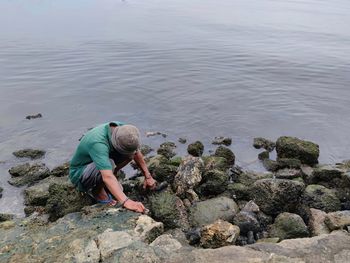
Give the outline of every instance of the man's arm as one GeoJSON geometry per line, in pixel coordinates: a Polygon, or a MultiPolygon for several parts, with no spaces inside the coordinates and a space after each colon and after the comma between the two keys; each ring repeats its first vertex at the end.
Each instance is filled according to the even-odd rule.
{"type": "Polygon", "coordinates": [[[152,189],[154,189],[156,186],[156,182],[149,171],[147,166],[144,160],[143,153],[142,155],[141,151],[137,151],[134,156],[134,160],[138,166],[141,170],[145,178],[144,188],[148,187],[152,189]]]}
{"type": "Polygon", "coordinates": [[[119,202],[123,204],[124,207],[130,210],[142,213],[146,210],[142,203],[133,201],[133,200],[128,199],[126,195],[125,195],[112,171],[113,170],[100,170],[102,177],[104,183],[112,194],[119,202]]]}

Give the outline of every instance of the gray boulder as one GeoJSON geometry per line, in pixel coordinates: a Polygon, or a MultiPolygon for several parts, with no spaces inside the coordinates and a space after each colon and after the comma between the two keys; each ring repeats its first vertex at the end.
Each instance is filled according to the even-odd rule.
{"type": "Polygon", "coordinates": [[[308,206],[312,208],[319,209],[326,212],[338,211],[341,207],[341,203],[339,199],[337,197],[334,191],[323,186],[319,185],[308,185],[306,188],[302,198],[303,200],[302,202],[308,206]]]}
{"type": "Polygon", "coordinates": [[[309,234],[307,226],[299,215],[285,212],[277,216],[274,223],[271,227],[270,232],[270,236],[273,237],[277,237],[281,239],[281,240],[286,239],[292,238],[307,237],[309,234]]]}
{"type": "Polygon", "coordinates": [[[22,186],[39,181],[49,176],[50,174],[50,170],[42,163],[36,163],[32,164],[26,163],[11,168],[9,171],[12,177],[8,182],[12,185],[17,187],[22,186]]]}

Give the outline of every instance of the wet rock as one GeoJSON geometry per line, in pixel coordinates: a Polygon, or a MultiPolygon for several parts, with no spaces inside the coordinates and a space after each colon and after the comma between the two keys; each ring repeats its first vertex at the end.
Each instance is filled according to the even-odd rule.
{"type": "Polygon", "coordinates": [[[33,119],[42,118],[42,114],[40,113],[32,115],[30,115],[26,116],[25,118],[29,120],[33,119]]]}
{"type": "Polygon", "coordinates": [[[166,182],[172,183],[174,179],[177,172],[178,167],[177,166],[161,163],[163,164],[161,164],[157,166],[152,169],[153,178],[159,182],[168,181],[166,182]]]}
{"type": "Polygon", "coordinates": [[[227,187],[229,179],[228,173],[217,170],[208,170],[210,171],[206,171],[203,175],[203,179],[201,185],[195,189],[197,193],[199,193],[203,196],[213,195],[217,195],[225,191],[227,187]]]}
{"type": "Polygon", "coordinates": [[[311,176],[308,177],[307,180],[310,183],[314,183],[314,184],[322,181],[323,182],[328,182],[333,181],[338,178],[341,178],[342,176],[343,170],[340,169],[332,166],[330,165],[322,165],[324,166],[319,166],[314,169],[313,170],[311,176]]]}
{"type": "Polygon", "coordinates": [[[272,178],[274,174],[270,173],[260,173],[249,171],[247,171],[235,176],[235,178],[233,178],[235,182],[243,184],[247,186],[252,186],[254,183],[255,182],[259,180],[264,179],[272,178]]]}
{"type": "Polygon", "coordinates": [[[190,245],[194,245],[199,243],[200,242],[201,234],[201,228],[199,227],[195,227],[190,229],[186,232],[186,237],[190,245]]]}
{"type": "Polygon", "coordinates": [[[220,219],[209,225],[204,226],[201,231],[201,236],[200,243],[202,247],[207,248],[216,248],[230,245],[234,244],[238,237],[240,233],[240,228],[226,221],[220,219]]]}
{"type": "Polygon", "coordinates": [[[158,155],[152,157],[146,160],[146,163],[150,172],[152,173],[154,169],[162,164],[168,164],[169,160],[165,157],[162,155],[158,154],[158,155]]]}
{"type": "Polygon", "coordinates": [[[327,234],[330,232],[328,228],[325,223],[325,219],[327,214],[323,211],[317,209],[311,208],[310,210],[311,214],[309,219],[309,223],[308,225],[312,236],[317,236],[323,234],[327,234]]]}
{"type": "Polygon", "coordinates": [[[61,177],[65,177],[69,175],[69,164],[70,166],[69,162],[67,162],[63,164],[56,167],[52,169],[50,174],[52,175],[50,176],[61,177]]]}
{"type": "Polygon", "coordinates": [[[221,157],[225,158],[229,166],[230,165],[234,165],[235,161],[235,156],[233,152],[228,148],[223,146],[219,146],[216,150],[214,154],[214,156],[221,157]]]}
{"type": "Polygon", "coordinates": [[[150,247],[154,247],[161,248],[164,252],[164,250],[167,252],[175,252],[182,248],[182,244],[179,241],[172,237],[172,235],[167,234],[163,234],[155,239],[150,245],[150,247]]]}
{"type": "Polygon", "coordinates": [[[350,210],[346,210],[344,211],[340,211],[329,213],[326,216],[325,222],[328,227],[331,231],[339,229],[342,229],[349,225],[350,225],[350,210]]]}
{"type": "Polygon", "coordinates": [[[228,196],[232,197],[236,200],[248,200],[250,195],[250,187],[240,183],[232,183],[227,185],[227,189],[226,191],[228,194],[228,196]]]}
{"type": "Polygon", "coordinates": [[[45,178],[49,176],[50,175],[50,171],[49,170],[45,165],[41,163],[37,163],[33,164],[26,163],[11,168],[9,171],[12,177],[8,182],[12,185],[15,186],[21,186],[36,182],[45,178]]]}
{"type": "Polygon", "coordinates": [[[159,236],[164,233],[164,227],[163,223],[159,222],[157,222],[150,217],[146,215],[141,215],[136,222],[136,226],[134,230],[137,236],[138,236],[142,239],[141,240],[147,243],[151,243],[152,242],[159,236]]]}
{"type": "Polygon", "coordinates": [[[256,137],[258,138],[254,138],[254,140],[253,144],[254,148],[259,149],[263,148],[264,149],[269,152],[272,152],[274,149],[276,145],[275,142],[272,141],[261,137],[256,137]]]}
{"type": "Polygon", "coordinates": [[[299,215],[285,212],[277,216],[274,223],[271,227],[270,234],[271,237],[277,237],[281,239],[281,240],[285,239],[302,237],[306,237],[309,235],[307,227],[302,219],[299,215]]]}
{"type": "Polygon", "coordinates": [[[326,212],[338,211],[341,207],[341,203],[339,199],[337,197],[334,191],[323,186],[319,185],[308,185],[305,190],[303,197],[303,204],[304,204],[312,208],[319,209],[326,212]]]}
{"type": "Polygon", "coordinates": [[[255,182],[252,187],[251,194],[253,199],[262,211],[267,214],[275,216],[282,212],[289,211],[295,211],[296,207],[300,204],[300,197],[305,187],[303,183],[297,182],[291,180],[279,179],[263,179],[255,182]]]}
{"type": "Polygon", "coordinates": [[[182,161],[182,157],[180,156],[176,156],[174,157],[169,160],[169,164],[177,167],[180,166],[180,165],[182,161]]]}
{"type": "Polygon", "coordinates": [[[263,165],[265,168],[267,170],[271,172],[275,172],[280,168],[278,162],[274,160],[268,159],[263,159],[262,161],[263,165]]]}
{"type": "Polygon", "coordinates": [[[187,152],[191,155],[197,157],[203,156],[202,155],[204,151],[204,146],[202,142],[198,141],[195,142],[190,144],[189,144],[187,148],[187,152]]]}
{"type": "Polygon", "coordinates": [[[49,197],[46,203],[46,209],[50,216],[49,219],[50,221],[54,221],[63,216],[69,213],[80,211],[84,206],[91,205],[93,202],[90,197],[84,195],[76,190],[74,186],[69,182],[63,183],[54,183],[50,184],[49,189],[49,197]]]}
{"type": "Polygon", "coordinates": [[[191,195],[188,199],[193,200],[194,197],[192,196],[193,188],[197,186],[201,182],[202,178],[202,172],[204,168],[204,163],[202,159],[198,157],[187,156],[182,162],[178,169],[178,171],[175,177],[173,185],[176,193],[180,197],[188,193],[191,195]]]}
{"type": "Polygon", "coordinates": [[[293,137],[282,136],[277,140],[276,144],[277,158],[294,158],[300,160],[303,164],[307,164],[312,166],[318,163],[319,151],[319,146],[312,142],[303,140],[293,137]]]}
{"type": "Polygon", "coordinates": [[[241,234],[246,235],[248,234],[248,232],[252,231],[252,233],[255,233],[260,231],[260,224],[255,213],[248,211],[240,211],[239,213],[235,215],[233,219],[233,223],[239,227],[241,232],[241,234]]]}
{"type": "Polygon", "coordinates": [[[0,222],[2,222],[12,220],[14,219],[15,215],[6,213],[0,213],[0,222]]]}
{"type": "Polygon", "coordinates": [[[269,152],[268,151],[264,151],[258,154],[258,159],[261,160],[265,160],[270,158],[269,152]]]}
{"type": "Polygon", "coordinates": [[[175,151],[174,151],[176,147],[175,143],[171,142],[165,142],[160,145],[160,146],[157,150],[157,154],[158,154],[162,155],[168,159],[169,159],[175,156],[176,155],[175,151]]]}
{"type": "Polygon", "coordinates": [[[212,140],[212,144],[217,145],[223,145],[230,146],[232,143],[232,139],[227,137],[215,137],[213,141],[212,140]]]}
{"type": "Polygon", "coordinates": [[[285,169],[278,170],[275,175],[277,177],[275,178],[284,179],[294,179],[302,176],[301,170],[285,168],[285,169]]]}
{"type": "Polygon", "coordinates": [[[148,145],[142,145],[140,150],[142,154],[143,155],[145,156],[149,154],[153,151],[155,150],[148,145]]]}
{"type": "Polygon", "coordinates": [[[279,169],[283,169],[287,168],[292,169],[300,169],[302,165],[301,161],[299,159],[291,158],[279,158],[277,162],[278,166],[279,169]]]}
{"type": "Polygon", "coordinates": [[[184,144],[188,141],[187,140],[186,138],[179,138],[178,141],[179,143],[184,144]]]}
{"type": "Polygon", "coordinates": [[[24,158],[37,159],[42,158],[45,154],[46,152],[42,150],[35,149],[31,149],[27,148],[29,149],[25,149],[13,152],[13,155],[19,158],[24,158]]]}
{"type": "Polygon", "coordinates": [[[215,170],[226,171],[230,166],[225,158],[221,157],[213,156],[203,156],[202,158],[204,162],[204,166],[205,166],[204,170],[215,170]]]}
{"type": "Polygon", "coordinates": [[[204,201],[198,202],[190,208],[189,221],[193,226],[201,226],[213,223],[215,220],[220,219],[227,221],[232,221],[233,217],[237,214],[238,210],[237,204],[231,199],[226,197],[218,197],[210,199],[204,201]]]}

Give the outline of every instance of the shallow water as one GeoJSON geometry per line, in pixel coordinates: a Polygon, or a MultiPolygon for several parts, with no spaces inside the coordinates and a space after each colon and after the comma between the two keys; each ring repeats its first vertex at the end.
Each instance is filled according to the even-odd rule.
{"type": "MultiPolygon", "coordinates": [[[[252,169],[263,169],[256,159],[258,152],[251,146],[253,138],[259,136],[275,139],[282,135],[290,135],[314,141],[321,146],[320,162],[332,163],[349,158],[350,72],[350,2],[343,0],[330,1],[300,0],[281,1],[265,0],[208,0],[138,1],[96,0],[82,1],[16,0],[0,2],[0,137],[0,166],[0,185],[5,188],[3,197],[0,201],[0,212],[23,213],[21,190],[8,185],[8,168],[23,161],[14,159],[11,153],[15,150],[27,147],[41,148],[48,151],[44,161],[51,168],[69,159],[78,143],[77,139],[90,127],[111,120],[122,120],[138,125],[142,131],[159,131],[169,134],[167,139],[175,141],[180,137],[186,137],[190,142],[199,138],[205,143],[207,152],[214,148],[210,143],[215,136],[229,136],[233,138],[232,148],[236,154],[239,164],[252,169]],[[43,113],[43,119],[25,120],[25,115],[43,113]]],[[[144,140],[155,147],[165,140],[161,137],[151,137],[144,140]]],[[[179,145],[179,153],[185,153],[185,147],[179,145]]]]}

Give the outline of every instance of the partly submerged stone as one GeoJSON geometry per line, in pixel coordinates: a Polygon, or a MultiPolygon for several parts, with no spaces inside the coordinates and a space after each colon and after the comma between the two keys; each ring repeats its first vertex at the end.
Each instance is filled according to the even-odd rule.
{"type": "Polygon", "coordinates": [[[191,155],[197,157],[203,156],[202,155],[204,151],[204,146],[202,142],[198,141],[195,142],[190,144],[189,144],[187,148],[187,152],[191,155]]]}
{"type": "Polygon", "coordinates": [[[21,186],[41,180],[49,176],[50,174],[50,170],[45,165],[45,164],[40,163],[28,164],[30,163],[26,163],[11,168],[9,171],[12,177],[8,182],[12,185],[15,186],[21,186]]]}
{"type": "Polygon", "coordinates": [[[141,147],[140,152],[141,150],[141,153],[145,156],[147,155],[153,151],[155,150],[148,145],[143,144],[141,147]]]}
{"type": "Polygon", "coordinates": [[[56,167],[52,169],[50,174],[53,176],[58,177],[65,177],[69,175],[69,166],[70,166],[69,162],[67,162],[63,164],[56,167]]]}
{"type": "Polygon", "coordinates": [[[275,142],[272,141],[261,137],[256,137],[258,138],[254,138],[254,140],[253,144],[254,148],[259,149],[263,148],[264,149],[269,152],[273,151],[276,145],[275,142]]]}
{"type": "Polygon", "coordinates": [[[1,186],[0,189],[0,199],[2,196],[3,188],[1,186]]]}
{"type": "Polygon", "coordinates": [[[290,213],[284,212],[286,213],[279,214],[275,220],[274,224],[271,226],[270,235],[272,237],[277,237],[281,239],[281,240],[286,239],[292,238],[307,237],[309,234],[308,229],[306,225],[300,216],[296,214],[290,213]]]}
{"type": "Polygon", "coordinates": [[[264,151],[258,154],[258,159],[262,161],[265,160],[269,159],[270,157],[270,153],[268,151],[264,151]]]}
{"type": "Polygon", "coordinates": [[[343,210],[345,211],[340,211],[329,213],[326,216],[325,222],[329,229],[333,231],[333,230],[342,229],[350,225],[350,210],[343,210]]]}
{"type": "Polygon", "coordinates": [[[178,167],[173,165],[162,163],[157,166],[155,166],[152,170],[153,178],[159,182],[168,181],[166,182],[172,183],[177,172],[178,167]]]}
{"type": "Polygon", "coordinates": [[[289,211],[294,211],[300,203],[300,197],[303,192],[305,187],[303,183],[298,182],[290,180],[280,179],[263,179],[255,182],[252,186],[251,191],[252,198],[263,212],[269,215],[277,215],[282,212],[289,211]]]}
{"type": "Polygon", "coordinates": [[[216,150],[214,154],[214,156],[221,157],[225,158],[229,166],[230,164],[231,166],[235,164],[235,156],[231,149],[228,148],[223,146],[219,146],[216,150]]]}
{"type": "Polygon", "coordinates": [[[9,221],[9,220],[13,220],[15,216],[14,214],[4,213],[0,213],[0,222],[9,221]]]}
{"type": "Polygon", "coordinates": [[[204,226],[201,230],[201,236],[200,243],[202,247],[207,248],[216,248],[230,245],[234,244],[240,233],[240,228],[226,221],[220,219],[209,225],[204,226]]]}
{"type": "Polygon", "coordinates": [[[189,221],[193,226],[201,226],[213,223],[215,220],[220,219],[227,221],[232,221],[233,217],[237,214],[238,210],[238,205],[232,199],[225,197],[218,197],[210,199],[204,201],[198,202],[190,208],[189,221]]]}
{"type": "Polygon", "coordinates": [[[310,210],[310,216],[308,225],[312,236],[317,236],[323,234],[327,234],[330,232],[326,224],[325,225],[326,214],[327,216],[326,212],[316,209],[312,208],[310,210]]]}
{"type": "Polygon", "coordinates": [[[206,171],[203,175],[203,179],[201,183],[195,190],[201,194],[203,196],[213,195],[217,195],[223,192],[227,189],[227,187],[229,180],[229,176],[227,172],[225,172],[218,170],[208,170],[210,171],[206,171]]]}
{"type": "Polygon", "coordinates": [[[182,138],[182,137],[178,139],[178,142],[182,144],[184,144],[188,141],[187,140],[186,138],[182,138]]]}
{"type": "Polygon", "coordinates": [[[337,197],[334,191],[323,186],[319,185],[308,185],[305,190],[303,197],[303,203],[307,205],[312,208],[319,209],[326,212],[338,211],[341,207],[341,203],[339,199],[337,197]]]}
{"type": "Polygon", "coordinates": [[[300,160],[303,164],[307,164],[312,166],[318,163],[319,151],[319,146],[314,143],[309,141],[301,140],[295,137],[282,136],[277,140],[276,144],[277,158],[294,158],[300,160]]]}
{"type": "Polygon", "coordinates": [[[212,156],[203,156],[202,158],[204,162],[204,169],[205,171],[210,170],[216,170],[225,171],[232,165],[229,165],[227,161],[224,157],[212,156]]]}
{"type": "Polygon", "coordinates": [[[230,146],[232,143],[232,139],[228,137],[224,137],[220,136],[221,137],[215,137],[213,141],[212,140],[212,144],[217,145],[223,145],[230,146]]]}
{"type": "Polygon", "coordinates": [[[13,152],[13,155],[19,158],[24,158],[37,159],[42,158],[45,154],[46,152],[44,150],[34,149],[26,148],[28,149],[25,149],[13,152]]]}
{"type": "Polygon", "coordinates": [[[169,159],[175,156],[176,155],[175,151],[176,147],[176,144],[173,142],[165,142],[160,145],[160,146],[157,150],[157,154],[158,154],[162,155],[168,159],[169,159]]]}

